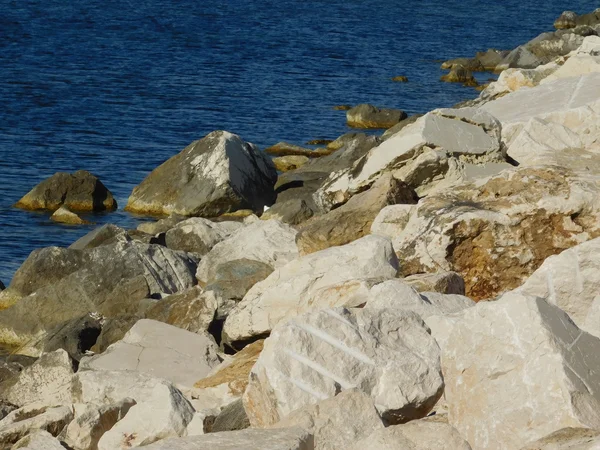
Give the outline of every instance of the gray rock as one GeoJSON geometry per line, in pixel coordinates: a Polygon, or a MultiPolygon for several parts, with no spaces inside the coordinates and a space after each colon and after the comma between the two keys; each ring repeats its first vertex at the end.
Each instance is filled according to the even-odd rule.
{"type": "Polygon", "coordinates": [[[39,346],[45,353],[54,351],[60,349],[64,349],[74,361],[79,361],[85,354],[95,343],[102,330],[102,319],[96,315],[86,314],[86,315],[67,321],[48,331],[41,341],[39,346]]]}
{"type": "Polygon", "coordinates": [[[102,353],[112,344],[122,339],[125,335],[137,321],[144,317],[139,316],[125,315],[121,315],[116,317],[104,319],[101,332],[97,339],[95,344],[91,347],[91,351],[97,354],[102,353]]]}
{"type": "Polygon", "coordinates": [[[180,222],[186,219],[186,216],[181,215],[177,214],[173,214],[168,217],[152,222],[145,222],[137,226],[138,230],[152,235],[156,235],[161,233],[165,233],[176,225],[180,222]]]}
{"type": "Polygon", "coordinates": [[[126,206],[127,211],[144,214],[180,214],[190,216],[199,216],[212,217],[242,209],[250,209],[261,214],[265,207],[275,202],[274,185],[277,179],[277,173],[270,159],[255,146],[242,140],[239,136],[223,131],[216,131],[195,142],[151,172],[133,191],[126,206]]]}
{"type": "Polygon", "coordinates": [[[299,198],[287,200],[288,201],[277,202],[260,217],[264,220],[275,219],[291,225],[297,225],[311,218],[314,214],[314,210],[310,207],[305,199],[299,198]]]}
{"type": "Polygon", "coordinates": [[[381,109],[369,104],[361,104],[347,111],[346,115],[348,125],[357,128],[376,128],[374,129],[390,128],[408,116],[403,110],[389,109],[381,109]]]}
{"type": "Polygon", "coordinates": [[[388,139],[400,131],[405,127],[415,122],[418,118],[422,117],[422,114],[414,114],[400,121],[400,122],[386,130],[382,135],[381,140],[384,141],[388,139]]]}
{"type": "Polygon", "coordinates": [[[439,79],[442,81],[456,83],[462,83],[466,86],[477,86],[478,84],[471,71],[466,68],[460,64],[454,64],[451,68],[448,74],[444,75],[439,79]]]}
{"type": "Polygon", "coordinates": [[[577,24],[576,20],[578,15],[572,11],[565,11],[554,21],[554,27],[557,29],[565,29],[574,28],[577,24]]]}
{"type": "Polygon", "coordinates": [[[20,208],[30,210],[56,210],[63,205],[74,211],[96,211],[113,210],[117,208],[117,203],[112,194],[102,183],[99,179],[89,172],[81,170],[72,174],[60,172],[41,182],[17,202],[14,206],[20,208]]]}
{"type": "Polygon", "coordinates": [[[209,431],[212,432],[220,432],[242,430],[250,427],[250,423],[244,408],[242,400],[241,398],[224,407],[221,411],[215,418],[213,423],[209,431]]]}
{"type": "Polygon", "coordinates": [[[127,230],[112,224],[105,224],[93,230],[70,245],[68,248],[72,250],[82,250],[94,248],[103,245],[114,243],[118,238],[126,236],[129,239],[148,244],[155,243],[154,237],[150,234],[136,230],[127,230]]]}
{"type": "Polygon", "coordinates": [[[215,222],[202,218],[196,217],[179,222],[165,233],[165,240],[166,246],[170,249],[196,253],[202,256],[208,253],[215,245],[231,235],[235,231],[243,227],[242,223],[231,221],[215,222]]]}

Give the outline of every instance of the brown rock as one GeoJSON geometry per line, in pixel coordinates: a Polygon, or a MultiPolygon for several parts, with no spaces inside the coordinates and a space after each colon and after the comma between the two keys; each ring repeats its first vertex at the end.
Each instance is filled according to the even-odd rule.
{"type": "Polygon", "coordinates": [[[301,147],[296,145],[283,142],[278,143],[265,149],[265,153],[278,156],[305,156],[309,158],[316,158],[320,157],[325,156],[332,153],[332,150],[326,149],[316,149],[314,150],[301,147]]]}
{"type": "Polygon", "coordinates": [[[51,215],[50,219],[55,222],[67,224],[77,225],[84,224],[89,224],[91,223],[83,219],[76,214],[72,212],[64,206],[62,206],[51,215]]]}
{"type": "Polygon", "coordinates": [[[444,75],[440,78],[441,81],[448,82],[462,83],[466,86],[476,87],[478,84],[472,74],[470,70],[466,69],[463,65],[457,64],[453,65],[448,74],[444,75]]]}
{"type": "Polygon", "coordinates": [[[321,139],[317,138],[319,139],[314,139],[308,142],[307,141],[307,145],[327,145],[332,142],[334,141],[330,139],[321,139]]]}
{"type": "Polygon", "coordinates": [[[300,155],[288,155],[274,158],[273,161],[275,168],[279,171],[284,172],[297,169],[307,163],[310,159],[306,156],[300,155]]]}
{"type": "Polygon", "coordinates": [[[350,127],[368,129],[388,129],[407,117],[407,115],[404,111],[395,109],[382,109],[369,104],[361,104],[347,111],[347,123],[350,127]]]}
{"type": "Polygon", "coordinates": [[[409,81],[407,76],[397,76],[392,78],[392,81],[396,82],[400,82],[404,83],[409,81]]]}
{"type": "Polygon", "coordinates": [[[336,105],[331,109],[345,111],[348,110],[349,110],[353,107],[350,105],[336,105]]]}

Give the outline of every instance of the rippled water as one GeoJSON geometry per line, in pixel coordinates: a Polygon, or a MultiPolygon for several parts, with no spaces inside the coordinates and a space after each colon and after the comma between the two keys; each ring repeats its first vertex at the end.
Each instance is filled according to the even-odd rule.
{"type": "MultiPolygon", "coordinates": [[[[48,214],[23,212],[10,206],[41,180],[58,171],[89,170],[99,176],[123,207],[131,190],[148,172],[189,143],[216,129],[227,129],[262,147],[284,140],[300,144],[314,138],[334,138],[346,131],[344,112],[331,110],[333,105],[369,102],[379,106],[401,108],[412,113],[450,105],[477,94],[472,89],[440,82],[439,59],[469,55],[489,47],[511,48],[552,27],[552,22],[565,8],[585,12],[595,9],[597,2],[519,1],[486,2],[466,0],[460,2],[434,1],[332,0],[226,1],[90,0],[72,3],[61,0],[4,0],[0,22],[0,278],[6,283],[32,249],[50,245],[67,245],[92,228],[63,226],[50,223],[48,214]],[[410,83],[392,83],[391,76],[408,75],[410,83]]],[[[96,223],[112,222],[131,227],[142,219],[120,212],[90,217],[96,223]]]]}

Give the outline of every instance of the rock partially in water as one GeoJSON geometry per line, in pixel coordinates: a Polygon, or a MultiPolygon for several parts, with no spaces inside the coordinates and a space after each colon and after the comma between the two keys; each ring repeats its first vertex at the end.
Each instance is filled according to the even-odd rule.
{"type": "Polygon", "coordinates": [[[396,76],[392,78],[392,81],[397,82],[405,83],[409,81],[407,76],[396,76]]]}
{"type": "Polygon", "coordinates": [[[407,115],[404,111],[395,109],[389,109],[379,108],[369,104],[361,104],[347,111],[346,117],[348,125],[355,128],[378,129],[388,129],[407,117],[407,115]]]}
{"type": "Polygon", "coordinates": [[[565,11],[556,19],[554,23],[554,27],[559,30],[567,29],[571,29],[581,25],[593,26],[599,24],[600,24],[600,8],[590,13],[586,14],[579,15],[572,11],[565,11]]]}
{"type": "Polygon", "coordinates": [[[39,184],[17,202],[14,206],[20,208],[28,210],[49,210],[54,211],[64,206],[74,211],[98,211],[113,210],[117,209],[117,203],[112,194],[102,183],[98,178],[89,172],[81,170],[71,174],[63,172],[59,172],[39,184]]]}
{"type": "Polygon", "coordinates": [[[125,209],[133,213],[158,215],[179,214],[189,216],[214,217],[241,209],[251,209],[258,213],[275,201],[274,185],[277,179],[277,173],[270,159],[255,146],[242,140],[239,136],[223,131],[215,131],[198,141],[192,143],[182,151],[155,169],[133,190],[125,209]]]}
{"type": "Polygon", "coordinates": [[[50,218],[53,222],[75,225],[90,224],[90,222],[81,218],[81,217],[71,211],[63,205],[52,214],[50,218]]]}
{"type": "Polygon", "coordinates": [[[459,64],[454,64],[451,68],[449,73],[440,77],[441,81],[449,82],[454,83],[461,83],[467,86],[478,86],[477,82],[470,70],[459,64]]]}

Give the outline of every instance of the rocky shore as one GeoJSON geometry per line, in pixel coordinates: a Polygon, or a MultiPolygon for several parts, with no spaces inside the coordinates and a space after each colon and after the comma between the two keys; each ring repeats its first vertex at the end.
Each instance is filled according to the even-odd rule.
{"type": "MultiPolygon", "coordinates": [[[[386,128],[381,136],[349,132],[317,151],[282,142],[269,149],[271,156],[229,131],[216,131],[195,142],[155,169],[133,191],[124,209],[157,218],[132,230],[104,224],[66,248],[48,247],[32,252],[6,288],[0,281],[0,345],[14,350],[0,359],[0,449],[61,450],[170,449],[371,450],[600,449],[600,11],[581,16],[566,11],[555,23],[556,29],[510,51],[492,50],[445,63],[449,80],[472,84],[472,71],[500,71],[498,80],[487,85],[476,99],[416,116],[363,104],[347,110],[348,123],[358,128],[386,128]]],[[[59,173],[41,183],[14,205],[20,208],[53,212],[53,220],[81,224],[77,211],[111,211],[118,207],[109,189],[87,171],[59,173]]]]}

